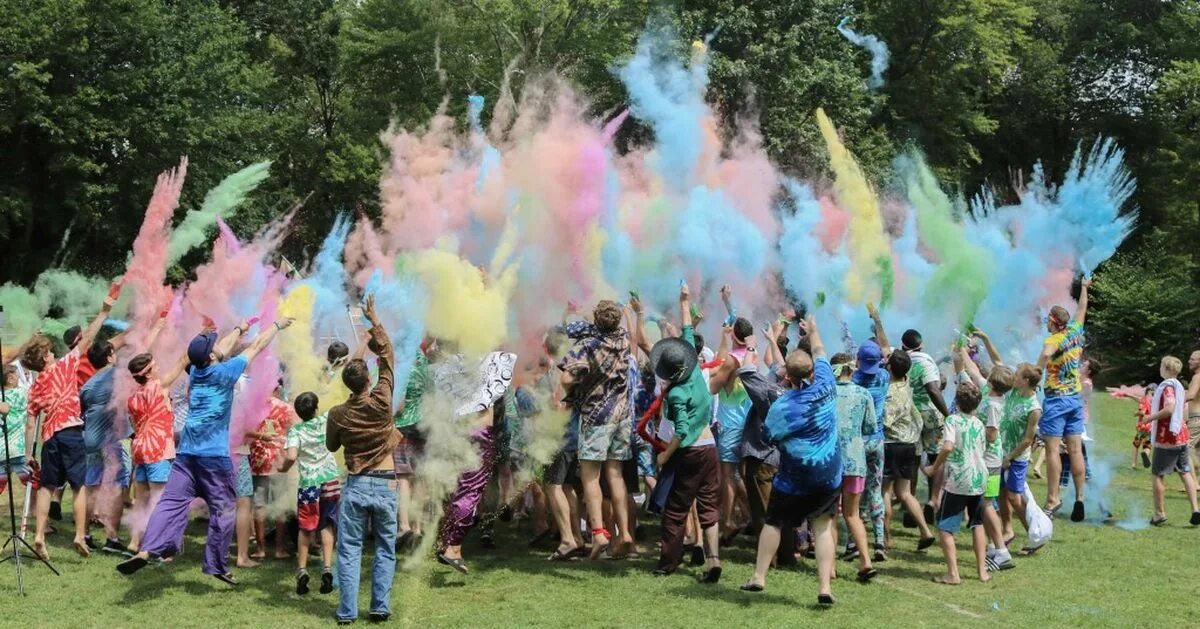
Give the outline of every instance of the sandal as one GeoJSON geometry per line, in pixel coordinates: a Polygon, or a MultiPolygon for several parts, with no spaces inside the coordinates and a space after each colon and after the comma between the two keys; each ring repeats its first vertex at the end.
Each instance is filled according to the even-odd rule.
{"type": "Polygon", "coordinates": [[[763,585],[751,582],[749,582],[740,586],[740,590],[748,592],[761,592],[765,590],[763,585]]]}
{"type": "Polygon", "coordinates": [[[599,559],[608,549],[611,543],[611,535],[606,529],[601,527],[591,529],[593,543],[590,557],[593,561],[599,559]],[[601,544],[598,540],[599,537],[603,537],[605,541],[601,544]]]}
{"type": "Polygon", "coordinates": [[[857,574],[857,581],[860,583],[868,583],[879,574],[875,568],[869,568],[864,570],[859,570],[857,574]]]}
{"type": "Polygon", "coordinates": [[[462,574],[468,574],[468,569],[464,561],[460,558],[449,558],[443,553],[439,553],[436,558],[442,563],[451,567],[462,574]]]}
{"type": "Polygon", "coordinates": [[[558,561],[565,562],[574,560],[575,558],[574,552],[579,549],[574,549],[565,553],[558,549],[557,549],[548,557],[547,561],[558,561]]]}
{"type": "Polygon", "coordinates": [[[1055,514],[1062,509],[1063,504],[1061,502],[1056,505],[1052,507],[1046,506],[1043,511],[1047,517],[1054,518],[1055,514]]]}
{"type": "Polygon", "coordinates": [[[1168,519],[1165,515],[1161,516],[1156,516],[1150,520],[1150,525],[1157,527],[1163,526],[1167,523],[1168,519]]]}

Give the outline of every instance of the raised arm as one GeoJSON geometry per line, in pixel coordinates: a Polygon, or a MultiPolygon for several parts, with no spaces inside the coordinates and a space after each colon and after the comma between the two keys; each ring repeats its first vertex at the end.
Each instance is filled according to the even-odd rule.
{"type": "Polygon", "coordinates": [[[640,349],[648,356],[650,352],[651,348],[645,329],[645,316],[644,307],[639,298],[635,295],[631,295],[630,306],[635,315],[633,327],[634,341],[636,347],[640,349]]]}
{"type": "Polygon", "coordinates": [[[1003,364],[1002,356],[994,345],[989,335],[982,330],[976,329],[970,334],[974,337],[980,340],[984,345],[989,357],[989,359],[994,366],[1003,364]]]}
{"type": "Polygon", "coordinates": [[[224,336],[219,338],[215,344],[213,349],[214,353],[221,355],[229,355],[232,351],[240,339],[248,332],[250,325],[248,322],[242,322],[224,336]]]}
{"type": "Polygon", "coordinates": [[[717,357],[722,363],[715,373],[710,374],[709,385],[710,393],[715,394],[725,389],[732,381],[735,376],[738,365],[736,360],[729,354],[732,336],[732,326],[723,326],[717,357]]]}
{"type": "Polygon", "coordinates": [[[1078,311],[1075,318],[1082,326],[1085,322],[1089,303],[1089,290],[1093,281],[1089,278],[1084,278],[1081,283],[1081,290],[1078,311]]]}
{"type": "Polygon", "coordinates": [[[170,389],[185,371],[190,361],[185,353],[175,364],[172,365],[170,370],[162,375],[161,382],[162,386],[166,389],[170,389]]]}
{"type": "Polygon", "coordinates": [[[369,295],[366,300],[364,310],[364,315],[372,327],[368,331],[370,338],[369,344],[373,344],[370,348],[378,358],[378,375],[376,385],[372,391],[371,396],[380,407],[391,408],[394,386],[394,350],[387,333],[380,321],[376,312],[374,295],[369,295]]]}
{"type": "Polygon", "coordinates": [[[873,303],[867,303],[868,312],[874,324],[876,340],[881,349],[881,353],[886,357],[890,352],[890,346],[880,314],[873,303]]]}
{"type": "Polygon", "coordinates": [[[122,279],[118,279],[111,285],[108,293],[103,303],[100,313],[82,333],[79,341],[77,345],[81,353],[86,353],[87,349],[95,339],[112,309],[120,294],[123,282],[122,279]]]}
{"type": "Polygon", "coordinates": [[[252,362],[257,355],[267,347],[274,338],[278,332],[289,327],[295,320],[289,317],[273,323],[274,324],[258,335],[248,348],[241,354],[248,362],[252,362]]]}
{"type": "Polygon", "coordinates": [[[804,323],[807,334],[810,344],[812,358],[815,360],[826,355],[826,351],[817,324],[816,318],[810,313],[807,317],[804,323]]]}
{"type": "Polygon", "coordinates": [[[693,319],[691,311],[690,292],[689,288],[686,282],[681,282],[679,299],[681,316],[681,326],[685,328],[693,326],[693,319]]]}
{"type": "Polygon", "coordinates": [[[960,371],[965,371],[971,381],[978,387],[982,387],[986,380],[975,363],[970,357],[965,347],[960,347],[955,354],[956,374],[960,371]],[[961,364],[961,370],[957,365],[961,364]]]}

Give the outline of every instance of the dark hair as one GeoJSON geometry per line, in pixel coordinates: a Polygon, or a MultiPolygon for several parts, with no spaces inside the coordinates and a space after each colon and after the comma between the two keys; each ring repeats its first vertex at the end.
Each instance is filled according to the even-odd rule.
{"type": "Polygon", "coordinates": [[[138,384],[146,384],[148,378],[144,375],[136,375],[147,367],[153,359],[152,354],[148,353],[143,353],[137,355],[129,361],[128,368],[134,379],[138,384]]]}
{"type": "Polygon", "coordinates": [[[8,377],[16,375],[17,371],[15,365],[7,364],[3,366],[3,372],[0,376],[6,381],[8,377]]]}
{"type": "Polygon", "coordinates": [[[740,341],[743,341],[753,335],[754,331],[752,323],[748,320],[741,317],[737,317],[733,325],[733,336],[740,341]]]}
{"type": "Polygon", "coordinates": [[[923,338],[920,332],[914,329],[907,329],[902,336],[902,345],[905,350],[917,350],[923,345],[923,338]]]}
{"type": "Polygon", "coordinates": [[[31,371],[39,372],[46,368],[45,355],[52,347],[52,341],[47,337],[43,336],[39,336],[32,341],[27,347],[21,358],[21,363],[24,368],[31,371]]]}
{"type": "Polygon", "coordinates": [[[87,352],[87,359],[92,366],[97,369],[101,369],[109,365],[109,360],[115,351],[111,341],[104,340],[95,342],[90,345],[87,352]]]}
{"type": "Polygon", "coordinates": [[[319,398],[314,392],[304,392],[297,396],[294,401],[294,409],[301,420],[307,421],[313,418],[316,414],[319,403],[319,398]]]}
{"type": "Polygon", "coordinates": [[[330,344],[327,350],[327,361],[332,364],[341,359],[349,355],[350,351],[348,346],[343,341],[335,341],[330,344]]]}
{"type": "Polygon", "coordinates": [[[342,371],[342,381],[353,394],[359,394],[367,390],[370,380],[370,375],[366,362],[360,359],[356,359],[350,361],[342,371]]]}
{"type": "Polygon", "coordinates": [[[811,355],[812,351],[811,346],[811,339],[806,335],[799,338],[797,345],[797,349],[801,350],[811,355]]]}
{"type": "Polygon", "coordinates": [[[911,358],[908,352],[902,349],[894,349],[888,359],[887,363],[887,367],[893,379],[899,380],[907,377],[912,365],[911,358]]]}
{"type": "Polygon", "coordinates": [[[69,348],[73,349],[82,335],[82,328],[77,325],[68,328],[64,331],[62,339],[65,345],[69,348]]]}
{"type": "Polygon", "coordinates": [[[982,396],[980,389],[974,384],[970,382],[963,382],[958,385],[955,396],[955,402],[959,411],[963,413],[973,413],[979,406],[982,396]]]}
{"type": "Polygon", "coordinates": [[[698,333],[694,333],[695,344],[695,348],[698,354],[703,351],[705,345],[704,341],[704,337],[698,333]]]}

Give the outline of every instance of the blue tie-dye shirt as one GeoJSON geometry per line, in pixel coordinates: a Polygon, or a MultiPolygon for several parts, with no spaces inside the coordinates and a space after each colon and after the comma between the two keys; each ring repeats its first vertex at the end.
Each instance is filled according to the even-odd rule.
{"type": "Polygon", "coordinates": [[[882,368],[873,375],[868,375],[856,370],[851,378],[854,383],[866,389],[871,395],[876,413],[876,431],[867,439],[884,439],[884,432],[885,402],[890,383],[890,375],[887,370],[882,368]]]}
{"type": "Polygon", "coordinates": [[[838,443],[836,404],[836,381],[827,358],[821,357],[815,361],[812,383],[801,388],[787,391],[771,405],[764,424],[770,441],[780,446],[780,465],[773,483],[773,490],[792,495],[805,495],[836,491],[841,485],[842,465],[838,443]]]}

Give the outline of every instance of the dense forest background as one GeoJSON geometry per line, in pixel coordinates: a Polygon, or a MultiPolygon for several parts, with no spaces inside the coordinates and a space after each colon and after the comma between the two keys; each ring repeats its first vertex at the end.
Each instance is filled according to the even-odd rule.
{"type": "MultiPolygon", "coordinates": [[[[1186,354],[1197,341],[1200,324],[1200,0],[720,0],[661,2],[635,0],[0,0],[0,280],[27,283],[51,265],[110,276],[120,272],[157,174],[186,153],[191,159],[183,205],[195,208],[204,192],[226,175],[257,160],[274,159],[271,176],[233,223],[235,229],[252,231],[296,199],[312,193],[284,250],[294,260],[311,256],[339,210],[377,215],[377,185],[384,153],[378,134],[390,124],[419,128],[447,97],[451,113],[462,118],[467,94],[478,93],[495,102],[506,67],[513,65],[513,89],[545,71],[558,71],[578,85],[598,115],[621,107],[625,96],[609,66],[627,54],[652,13],[674,20],[684,42],[713,32],[710,98],[731,125],[755,115],[772,157],[790,171],[810,177],[824,176],[825,152],[812,113],[824,106],[880,188],[891,185],[890,160],[909,144],[924,149],[945,186],[966,198],[990,184],[1006,195],[1038,159],[1056,180],[1077,148],[1103,135],[1118,139],[1139,185],[1134,201],[1142,214],[1135,235],[1098,273],[1090,329],[1109,379],[1148,380],[1163,353],[1186,354]],[[847,15],[858,32],[875,34],[889,46],[892,60],[879,90],[864,88],[870,58],[833,29],[847,15]]],[[[620,143],[634,142],[647,131],[627,124],[620,143]]],[[[186,259],[174,272],[177,279],[198,260],[186,259]]]]}

